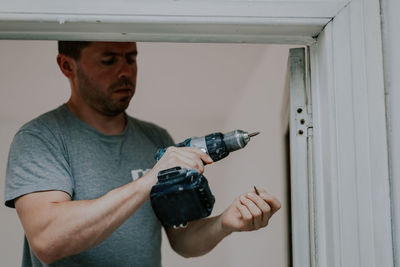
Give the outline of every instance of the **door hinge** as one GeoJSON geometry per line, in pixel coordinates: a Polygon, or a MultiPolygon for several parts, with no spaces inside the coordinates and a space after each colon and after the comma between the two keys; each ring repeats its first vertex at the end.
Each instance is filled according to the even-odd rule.
{"type": "Polygon", "coordinates": [[[302,107],[297,107],[296,112],[295,118],[296,128],[296,135],[299,136],[303,136],[307,137],[308,136],[312,136],[312,127],[313,129],[312,120],[312,114],[307,112],[307,108],[304,106],[300,106],[302,107]]]}

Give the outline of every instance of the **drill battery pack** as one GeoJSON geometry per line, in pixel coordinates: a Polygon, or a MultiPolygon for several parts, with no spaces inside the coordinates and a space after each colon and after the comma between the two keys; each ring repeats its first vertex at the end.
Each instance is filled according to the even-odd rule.
{"type": "Polygon", "coordinates": [[[152,188],[150,194],[151,204],[156,215],[162,224],[167,227],[185,227],[187,222],[209,216],[211,214],[215,201],[215,199],[210,190],[207,179],[197,171],[178,167],[174,167],[166,170],[160,171],[158,175],[158,181],[152,188]]]}

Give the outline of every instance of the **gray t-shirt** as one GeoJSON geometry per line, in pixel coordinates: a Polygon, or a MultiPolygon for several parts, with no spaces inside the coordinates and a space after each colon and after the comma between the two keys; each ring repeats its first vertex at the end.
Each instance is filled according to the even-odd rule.
{"type": "MultiPolygon", "coordinates": [[[[69,111],[65,104],[58,108],[43,115],[24,125],[15,136],[10,150],[6,175],[5,204],[10,207],[14,207],[14,199],[27,193],[49,190],[56,190],[63,191],[69,194],[73,200],[92,199],[101,197],[111,190],[126,184],[139,177],[147,170],[153,167],[155,163],[154,156],[158,148],[172,145],[173,141],[165,130],[153,124],[136,119],[126,115],[127,124],[123,133],[119,135],[104,135],[79,119],[69,111]]],[[[161,266],[160,246],[161,242],[161,225],[154,214],[149,201],[148,201],[137,211],[107,239],[95,247],[80,254],[71,256],[49,265],[41,263],[32,252],[25,237],[22,267],[33,266],[97,266],[161,266]]]]}

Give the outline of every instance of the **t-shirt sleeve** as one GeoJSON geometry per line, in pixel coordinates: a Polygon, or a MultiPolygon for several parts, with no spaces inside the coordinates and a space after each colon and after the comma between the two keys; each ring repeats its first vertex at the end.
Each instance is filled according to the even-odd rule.
{"type": "Polygon", "coordinates": [[[35,192],[52,190],[63,191],[72,196],[73,190],[73,182],[70,167],[67,160],[67,156],[60,141],[49,133],[24,130],[20,130],[15,136],[10,149],[6,173],[5,196],[5,205],[9,207],[14,207],[14,200],[23,195],[35,192]]]}
{"type": "Polygon", "coordinates": [[[138,120],[136,119],[135,121],[143,133],[159,148],[165,148],[174,145],[174,141],[170,134],[169,135],[168,131],[163,128],[156,125],[155,124],[144,121],[138,120]]]}
{"type": "Polygon", "coordinates": [[[175,143],[173,139],[170,135],[168,131],[164,129],[163,129],[162,133],[163,145],[164,147],[173,146],[175,143]]]}

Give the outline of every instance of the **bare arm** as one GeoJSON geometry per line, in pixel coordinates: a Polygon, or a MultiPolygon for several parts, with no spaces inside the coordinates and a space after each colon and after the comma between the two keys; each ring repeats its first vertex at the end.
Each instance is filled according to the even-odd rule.
{"type": "Polygon", "coordinates": [[[46,263],[50,263],[70,255],[76,254],[92,247],[98,244],[104,240],[113,232],[147,200],[151,185],[144,179],[140,179],[126,185],[108,192],[107,194],[97,199],[89,200],[71,201],[69,195],[60,191],[54,191],[40,192],[28,194],[19,198],[15,202],[15,206],[26,234],[28,240],[35,253],[40,260],[46,263]]]}
{"type": "Polygon", "coordinates": [[[189,223],[187,228],[179,229],[167,228],[166,231],[172,247],[176,252],[185,257],[192,257],[204,255],[214,248],[221,240],[233,232],[238,231],[253,231],[267,226],[270,218],[282,206],[276,198],[269,194],[264,190],[259,190],[260,196],[252,192],[244,194],[239,197],[220,215],[215,217],[198,220],[189,223]]]}
{"type": "Polygon", "coordinates": [[[172,148],[167,150],[162,159],[145,175],[139,179],[109,192],[100,198],[88,200],[71,201],[70,196],[64,192],[58,191],[37,192],[25,195],[15,200],[15,205],[29,243],[38,258],[45,263],[50,263],[68,256],[82,252],[102,242],[110,235],[148,199],[151,188],[156,182],[158,171],[172,167],[177,166],[204,171],[202,160],[206,162],[212,162],[208,155],[196,149],[190,148],[172,148]]]}

